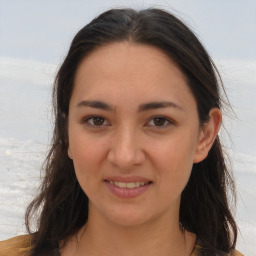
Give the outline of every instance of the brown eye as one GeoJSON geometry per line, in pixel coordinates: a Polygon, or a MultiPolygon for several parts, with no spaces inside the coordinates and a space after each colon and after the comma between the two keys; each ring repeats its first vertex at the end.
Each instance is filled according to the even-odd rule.
{"type": "Polygon", "coordinates": [[[165,124],[167,120],[165,118],[161,117],[156,117],[158,118],[154,118],[153,121],[154,125],[157,126],[161,126],[165,125],[165,124]]]}
{"type": "Polygon", "coordinates": [[[93,124],[97,126],[99,126],[103,125],[105,120],[104,119],[104,118],[99,117],[95,117],[91,120],[93,120],[93,124]]]}
{"type": "Polygon", "coordinates": [[[99,127],[103,126],[107,124],[107,120],[106,122],[105,118],[98,116],[94,116],[92,117],[91,117],[86,120],[85,119],[85,123],[87,123],[91,126],[95,126],[99,127]]]}
{"type": "Polygon", "coordinates": [[[156,116],[158,117],[153,117],[147,124],[152,127],[164,128],[167,127],[172,124],[172,120],[171,122],[170,120],[166,118],[161,116],[156,116]]]}

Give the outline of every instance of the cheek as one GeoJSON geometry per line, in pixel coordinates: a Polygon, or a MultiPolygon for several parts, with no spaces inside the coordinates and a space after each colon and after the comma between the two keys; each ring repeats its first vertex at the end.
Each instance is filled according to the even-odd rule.
{"type": "Polygon", "coordinates": [[[72,158],[79,171],[84,171],[79,169],[81,168],[79,167],[87,167],[86,169],[92,170],[93,172],[94,166],[96,166],[102,162],[106,154],[107,150],[107,142],[104,140],[98,138],[97,134],[93,136],[88,135],[83,129],[79,127],[80,128],[74,127],[76,128],[71,128],[69,132],[70,136],[69,137],[69,145],[70,151],[72,154],[72,158]]]}
{"type": "Polygon", "coordinates": [[[95,184],[100,182],[100,174],[99,170],[102,169],[99,167],[103,164],[105,155],[105,150],[104,152],[105,147],[101,144],[97,143],[97,141],[93,140],[88,137],[84,136],[84,134],[79,135],[79,133],[70,133],[69,144],[70,151],[72,155],[73,162],[75,171],[78,181],[86,194],[91,192],[88,191],[95,186],[95,184]],[[73,136],[71,135],[76,134],[73,136]]]}
{"type": "Polygon", "coordinates": [[[193,164],[194,155],[195,151],[195,140],[190,137],[191,136],[177,136],[168,140],[158,145],[155,144],[154,156],[154,163],[158,172],[159,178],[161,179],[161,183],[166,185],[162,187],[168,191],[172,190],[171,193],[181,193],[187,183],[190,176],[193,164]]]}

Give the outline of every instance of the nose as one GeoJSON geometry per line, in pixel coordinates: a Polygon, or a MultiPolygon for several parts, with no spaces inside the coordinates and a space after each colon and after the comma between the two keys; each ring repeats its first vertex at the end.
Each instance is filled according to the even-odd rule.
{"type": "Polygon", "coordinates": [[[108,155],[108,161],[112,164],[119,169],[123,171],[127,171],[130,170],[136,166],[143,164],[145,160],[145,154],[142,148],[140,147],[138,137],[139,139],[139,135],[134,131],[126,127],[127,128],[121,129],[114,134],[108,155]]]}

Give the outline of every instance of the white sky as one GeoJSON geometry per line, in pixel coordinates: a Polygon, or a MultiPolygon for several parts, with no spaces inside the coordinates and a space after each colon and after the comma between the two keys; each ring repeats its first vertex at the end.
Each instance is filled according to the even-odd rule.
{"type": "MultiPolygon", "coordinates": [[[[237,120],[224,120],[227,124],[227,129],[234,143],[234,150],[256,156],[256,140],[255,136],[256,122],[256,103],[255,99],[256,87],[256,0],[143,0],[36,0],[0,0],[0,80],[0,91],[6,94],[8,90],[13,90],[13,99],[17,93],[12,79],[16,78],[16,85],[28,87],[27,82],[33,80],[35,85],[41,82],[52,78],[51,74],[54,67],[61,63],[69,47],[70,42],[76,33],[93,18],[107,9],[115,7],[130,7],[138,9],[150,7],[160,7],[171,11],[185,21],[197,34],[217,64],[223,77],[229,98],[237,115],[237,120]],[[49,66],[49,63],[58,64],[49,66]],[[7,81],[5,85],[3,81],[7,81]]],[[[5,119],[0,130],[1,137],[10,134],[10,129],[13,129],[12,134],[28,134],[32,139],[31,129],[27,129],[26,118],[20,114],[20,106],[14,106],[8,99],[6,104],[0,108],[0,121],[5,119]],[[11,112],[15,116],[20,116],[20,121],[25,124],[24,130],[15,128],[12,124],[17,119],[11,119],[11,112]],[[6,119],[7,114],[10,122],[9,124],[6,119]]],[[[33,107],[24,99],[23,105],[28,109],[33,107]]],[[[43,123],[46,127],[46,120],[40,119],[43,123]]],[[[36,123],[34,129],[36,134],[36,123]]],[[[49,92],[51,82],[49,84],[49,92]]]]}
{"type": "Polygon", "coordinates": [[[42,1],[28,0],[0,0],[0,56],[4,56],[48,62],[58,63],[62,58],[65,53],[72,38],[76,32],[96,15],[109,8],[123,6],[137,8],[143,8],[151,6],[158,6],[172,10],[190,24],[199,36],[210,53],[216,59],[235,59],[256,60],[256,0],[166,0],[168,1],[154,0],[147,1],[139,0],[96,0],[92,1],[86,0],[46,0],[42,1]]]}

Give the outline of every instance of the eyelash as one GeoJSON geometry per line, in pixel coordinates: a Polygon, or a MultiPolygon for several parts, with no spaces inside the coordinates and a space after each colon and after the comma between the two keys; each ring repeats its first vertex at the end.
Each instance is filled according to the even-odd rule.
{"type": "MultiPolygon", "coordinates": [[[[90,116],[82,120],[82,124],[86,124],[94,128],[100,128],[106,126],[106,124],[104,125],[105,121],[106,122],[108,123],[107,119],[101,116],[90,116]],[[101,125],[96,125],[89,122],[92,121],[92,123],[94,119],[98,119],[96,118],[101,119],[102,122],[103,120],[103,124],[101,125]]],[[[150,122],[154,122],[154,120],[158,119],[162,119],[163,122],[164,120],[164,125],[161,125],[159,126],[152,124],[148,126],[152,127],[156,127],[158,129],[162,129],[174,124],[174,122],[168,118],[164,116],[154,116],[149,119],[146,124],[149,124],[150,122]]],[[[108,127],[108,124],[107,125],[108,127]]]]}
{"type": "Polygon", "coordinates": [[[149,125],[155,127],[158,129],[162,129],[168,127],[169,127],[169,126],[174,124],[174,122],[168,118],[164,116],[155,116],[151,118],[150,121],[146,122],[149,124],[150,122],[154,122],[154,120],[158,119],[162,119],[163,122],[164,120],[164,125],[159,126],[155,125],[149,125]]]}
{"type": "Polygon", "coordinates": [[[103,119],[104,124],[106,122],[106,118],[99,116],[90,116],[82,120],[82,124],[87,124],[92,127],[98,128],[103,127],[103,125],[99,125],[91,124],[90,121],[92,120],[93,123],[93,120],[97,118],[102,119],[103,119]]]}

